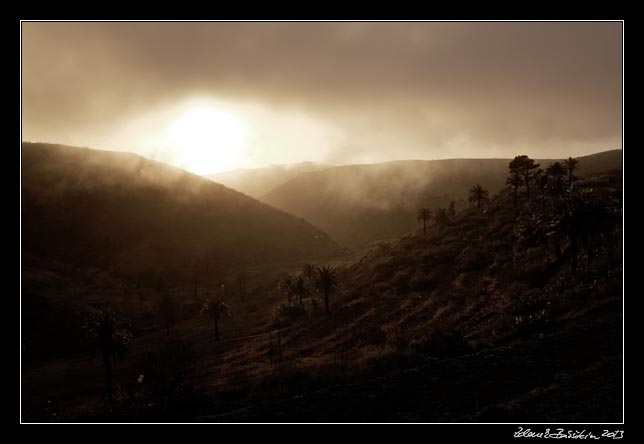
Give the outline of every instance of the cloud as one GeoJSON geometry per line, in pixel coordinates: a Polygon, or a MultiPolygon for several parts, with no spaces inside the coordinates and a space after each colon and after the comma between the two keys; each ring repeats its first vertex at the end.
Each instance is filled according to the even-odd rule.
{"type": "MultiPolygon", "coordinates": [[[[398,158],[509,157],[521,151],[537,157],[583,154],[621,146],[622,31],[620,23],[429,23],[23,23],[23,130],[25,139],[72,143],[107,148],[117,142],[112,134],[131,120],[174,105],[188,97],[207,96],[238,105],[270,109],[275,116],[303,115],[307,122],[318,122],[323,134],[329,128],[328,149],[318,150],[320,159],[329,162],[377,161],[398,158]]],[[[291,149],[279,158],[300,162],[303,151],[291,149]]]]}

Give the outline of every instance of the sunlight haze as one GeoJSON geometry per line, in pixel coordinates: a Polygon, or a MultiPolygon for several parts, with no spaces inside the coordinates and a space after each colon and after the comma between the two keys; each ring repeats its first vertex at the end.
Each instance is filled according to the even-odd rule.
{"type": "Polygon", "coordinates": [[[583,155],[621,147],[621,32],[619,23],[330,23],[248,23],[226,22],[194,23],[63,23],[23,22],[23,140],[135,152],[200,174],[309,161],[337,164],[382,162],[396,159],[508,158],[519,150],[533,157],[559,157],[564,154],[583,155]]]}

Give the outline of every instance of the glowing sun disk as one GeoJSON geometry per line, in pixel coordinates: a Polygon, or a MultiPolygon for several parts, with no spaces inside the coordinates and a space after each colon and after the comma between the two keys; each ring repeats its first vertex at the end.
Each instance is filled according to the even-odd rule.
{"type": "Polygon", "coordinates": [[[167,140],[176,152],[179,164],[189,171],[199,174],[203,174],[228,170],[237,167],[242,156],[242,149],[247,136],[245,125],[234,115],[209,106],[204,106],[189,110],[181,115],[170,124],[167,131],[167,140]]]}

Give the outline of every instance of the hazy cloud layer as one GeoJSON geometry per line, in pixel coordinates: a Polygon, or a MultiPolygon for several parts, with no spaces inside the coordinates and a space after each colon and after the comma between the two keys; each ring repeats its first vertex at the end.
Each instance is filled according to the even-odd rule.
{"type": "MultiPolygon", "coordinates": [[[[240,106],[258,107],[277,116],[301,115],[308,122],[318,122],[321,132],[327,146],[296,150],[297,139],[275,157],[279,162],[313,160],[335,163],[364,162],[406,158],[509,157],[521,152],[540,158],[584,154],[621,147],[622,40],[620,23],[23,23],[23,139],[145,151],[135,132],[122,133],[127,123],[191,97],[210,97],[240,106]]],[[[272,160],[256,156],[248,167],[272,160]]],[[[301,140],[303,148],[310,142],[301,140]]]]}

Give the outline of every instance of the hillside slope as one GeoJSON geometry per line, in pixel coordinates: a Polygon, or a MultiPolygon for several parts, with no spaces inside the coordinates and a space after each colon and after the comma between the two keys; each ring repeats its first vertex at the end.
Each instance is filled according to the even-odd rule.
{"type": "Polygon", "coordinates": [[[323,232],[307,223],[224,186],[176,168],[129,153],[102,151],[45,144],[24,143],[22,161],[22,225],[23,253],[26,257],[25,265],[30,266],[30,257],[96,266],[127,275],[156,276],[162,272],[167,278],[193,276],[197,270],[208,269],[207,274],[245,263],[255,263],[282,258],[306,257],[327,253],[334,249],[334,242],[323,232]]]}
{"type": "MultiPolygon", "coordinates": [[[[416,230],[415,214],[418,207],[447,207],[453,199],[457,208],[465,208],[468,189],[477,183],[493,194],[504,187],[509,159],[451,159],[427,161],[415,160],[399,161],[368,165],[352,165],[330,168],[321,171],[304,173],[260,198],[266,203],[303,218],[320,227],[341,244],[356,247],[373,241],[398,237],[416,230]]],[[[583,176],[606,170],[621,170],[621,149],[579,158],[580,166],[578,175],[583,176]]],[[[543,168],[555,160],[539,160],[543,168]]]]}
{"type": "MultiPolygon", "coordinates": [[[[71,421],[217,421],[460,422],[619,422],[622,418],[623,325],[621,183],[619,171],[577,181],[572,192],[556,196],[545,190],[528,195],[521,189],[516,202],[509,190],[502,190],[483,209],[469,208],[453,214],[445,223],[432,223],[426,234],[412,234],[358,253],[344,254],[313,264],[336,267],[336,284],[330,295],[331,314],[326,313],[322,294],[311,280],[302,304],[279,285],[286,273],[306,272],[302,263],[292,262],[293,269],[251,269],[248,296],[228,298],[235,315],[222,321],[222,341],[213,339],[212,326],[199,312],[205,294],[194,295],[192,286],[176,289],[184,304],[176,337],[165,333],[158,314],[145,308],[151,297],[131,307],[130,313],[147,312],[133,318],[136,331],[125,362],[119,363],[117,379],[124,389],[122,402],[97,401],[103,380],[100,366],[79,355],[33,364],[23,378],[26,416],[32,420],[71,421]],[[149,371],[156,362],[185,383],[169,397],[163,385],[164,375],[149,371]],[[177,339],[195,354],[175,356],[177,339]],[[136,379],[143,373],[148,391],[136,379]]],[[[101,281],[101,274],[85,277],[91,282],[101,281]]],[[[60,325],[50,336],[60,337],[60,325]]]]}

